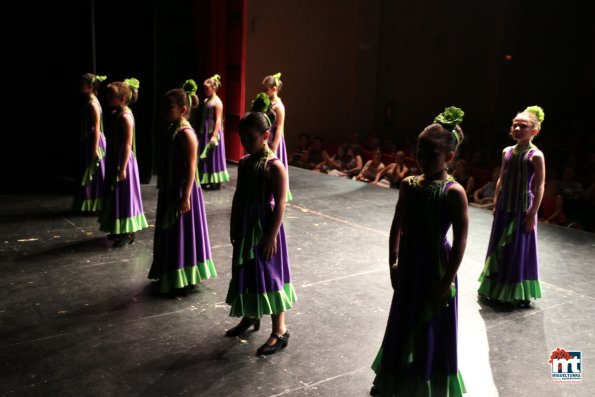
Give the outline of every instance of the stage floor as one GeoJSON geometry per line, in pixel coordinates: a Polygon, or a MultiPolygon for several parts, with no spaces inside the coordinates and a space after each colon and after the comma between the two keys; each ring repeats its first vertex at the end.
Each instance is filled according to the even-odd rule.
{"type": "MultiPolygon", "coordinates": [[[[152,259],[153,235],[157,194],[155,185],[141,186],[149,229],[138,233],[136,244],[112,250],[97,226],[96,217],[75,215],[69,211],[71,198],[65,195],[34,195],[0,196],[0,395],[5,396],[284,396],[367,396],[374,376],[370,366],[382,341],[392,294],[387,267],[387,239],[398,191],[290,168],[291,190],[295,200],[288,205],[285,218],[293,280],[299,301],[286,315],[291,338],[288,348],[273,356],[257,357],[254,353],[270,334],[270,321],[266,318],[260,331],[241,338],[225,338],[224,331],[237,323],[224,301],[230,277],[231,249],[228,236],[230,210],[237,168],[231,166],[232,181],[218,191],[204,191],[213,257],[219,277],[206,281],[187,297],[167,298],[155,295],[153,283],[146,278],[152,259]]],[[[492,221],[491,212],[470,207],[470,229],[467,249],[459,273],[459,365],[470,396],[592,396],[595,389],[595,235],[540,223],[538,233],[541,283],[544,296],[533,308],[503,312],[477,303],[477,279],[483,266],[492,221]],[[549,354],[558,347],[583,353],[583,384],[552,384],[549,354]]]]}

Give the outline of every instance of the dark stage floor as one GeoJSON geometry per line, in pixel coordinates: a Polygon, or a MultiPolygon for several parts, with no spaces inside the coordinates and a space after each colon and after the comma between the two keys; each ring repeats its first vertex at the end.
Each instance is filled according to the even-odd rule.
{"type": "MultiPolygon", "coordinates": [[[[228,239],[228,225],[236,168],[231,169],[234,180],[219,191],[205,193],[212,250],[219,277],[205,282],[189,296],[174,299],[155,296],[147,275],[152,256],[153,227],[138,234],[136,243],[121,249],[110,249],[94,218],[70,214],[70,197],[57,195],[0,196],[0,395],[5,396],[335,396],[367,396],[373,377],[371,365],[383,336],[392,292],[388,276],[386,247],[397,191],[291,168],[290,173],[294,201],[288,206],[285,221],[294,281],[299,301],[286,315],[291,341],[282,353],[265,358],[255,356],[255,350],[271,332],[269,322],[258,332],[241,339],[224,337],[224,331],[236,323],[224,302],[230,275],[231,248],[228,239]]],[[[460,270],[459,363],[470,396],[592,396],[595,389],[595,235],[539,224],[540,271],[544,296],[534,308],[509,312],[481,306],[476,300],[477,278],[482,268],[491,226],[491,212],[470,207],[471,222],[468,248],[460,270]],[[583,384],[552,384],[548,355],[558,347],[583,352],[583,384]]],[[[154,185],[142,185],[147,220],[154,224],[157,193],[154,185]]]]}

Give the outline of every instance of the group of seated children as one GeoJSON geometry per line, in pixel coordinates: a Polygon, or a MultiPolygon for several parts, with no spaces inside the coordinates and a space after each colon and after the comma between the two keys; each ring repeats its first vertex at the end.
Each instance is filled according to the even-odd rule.
{"type": "MultiPolygon", "coordinates": [[[[359,144],[349,141],[338,146],[330,145],[326,147],[319,136],[310,141],[308,134],[301,134],[298,147],[289,157],[289,164],[295,166],[335,176],[343,177],[384,187],[399,188],[401,180],[408,176],[418,174],[415,159],[401,150],[395,150],[393,154],[382,154],[380,150],[365,150],[359,144]]],[[[465,159],[458,159],[454,164],[451,176],[465,188],[470,205],[474,207],[492,209],[497,183],[500,174],[500,167],[495,167],[491,170],[478,167],[470,167],[465,159]]],[[[546,181],[542,206],[539,213],[541,221],[562,225],[569,224],[569,218],[564,209],[577,199],[567,191],[577,192],[569,171],[564,169],[564,178],[558,181],[553,171],[546,181]]],[[[593,185],[591,195],[595,197],[595,183],[593,185]]]]}

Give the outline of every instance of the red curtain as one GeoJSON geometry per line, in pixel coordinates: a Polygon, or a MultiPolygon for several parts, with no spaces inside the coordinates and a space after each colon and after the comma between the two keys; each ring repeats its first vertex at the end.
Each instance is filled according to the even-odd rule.
{"type": "Polygon", "coordinates": [[[238,161],[243,154],[238,132],[239,121],[244,112],[245,96],[246,32],[246,24],[247,0],[201,0],[195,3],[198,62],[198,75],[206,78],[216,73],[222,76],[222,86],[218,93],[224,105],[224,128],[227,160],[238,161]]]}

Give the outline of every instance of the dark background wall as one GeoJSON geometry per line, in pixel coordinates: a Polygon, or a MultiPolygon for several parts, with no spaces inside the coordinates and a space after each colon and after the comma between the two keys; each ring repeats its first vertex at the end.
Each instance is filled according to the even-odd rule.
{"type": "MultiPolygon", "coordinates": [[[[19,113],[18,122],[9,116],[0,140],[2,149],[2,191],[68,191],[71,187],[77,162],[78,139],[80,132],[80,108],[84,99],[78,91],[79,77],[87,71],[109,76],[107,82],[136,77],[140,82],[139,101],[131,106],[135,115],[137,152],[141,182],[149,181],[159,159],[158,149],[164,127],[161,97],[167,90],[177,87],[188,78],[197,78],[197,62],[205,55],[198,52],[197,17],[192,0],[178,0],[174,2],[144,1],[87,0],[70,4],[21,5],[12,13],[13,17],[23,18],[23,28],[27,29],[27,36],[16,31],[7,41],[14,61],[12,73],[15,79],[8,82],[10,89],[19,99],[9,111],[19,113]],[[95,59],[93,55],[93,22],[94,23],[95,59]]],[[[100,91],[99,98],[107,112],[104,95],[100,91]]]]}
{"type": "Polygon", "coordinates": [[[248,28],[247,83],[248,101],[260,87],[260,82],[266,74],[282,71],[285,85],[282,95],[287,107],[287,139],[292,147],[301,132],[323,136],[327,142],[343,142],[354,131],[363,136],[374,132],[381,136],[392,135],[415,137],[443,107],[455,104],[465,110],[469,140],[495,126],[506,126],[516,112],[531,104],[539,104],[546,109],[548,120],[562,120],[568,117],[584,117],[595,112],[595,28],[590,18],[595,10],[589,2],[557,2],[530,0],[475,1],[469,0],[331,0],[322,2],[314,0],[291,1],[253,0],[248,2],[248,28]],[[396,113],[392,126],[386,126],[384,111],[388,102],[393,102],[396,113]]]}
{"type": "MultiPolygon", "coordinates": [[[[545,2],[533,0],[480,2],[468,0],[350,0],[302,1],[248,0],[246,39],[246,107],[259,90],[262,77],[281,70],[285,84],[282,96],[287,106],[286,137],[291,148],[301,132],[323,136],[326,142],[343,142],[350,133],[413,136],[441,109],[454,103],[466,110],[465,131],[470,141],[480,141],[485,131],[504,128],[516,111],[534,103],[545,107],[551,133],[570,120],[592,119],[595,112],[595,32],[590,18],[594,13],[589,2],[545,2]],[[397,113],[392,126],[385,125],[384,106],[392,101],[397,113]]],[[[2,14],[21,28],[2,31],[5,52],[4,101],[0,138],[0,192],[25,190],[68,191],[72,180],[78,144],[81,98],[77,90],[79,76],[93,68],[91,19],[94,12],[97,73],[108,75],[110,81],[135,76],[141,81],[139,102],[133,106],[137,124],[137,146],[142,181],[147,182],[156,166],[161,130],[161,99],[164,92],[192,76],[201,84],[207,61],[204,42],[209,39],[208,16],[200,14],[194,1],[85,1],[70,3],[13,4],[2,14]]]]}

